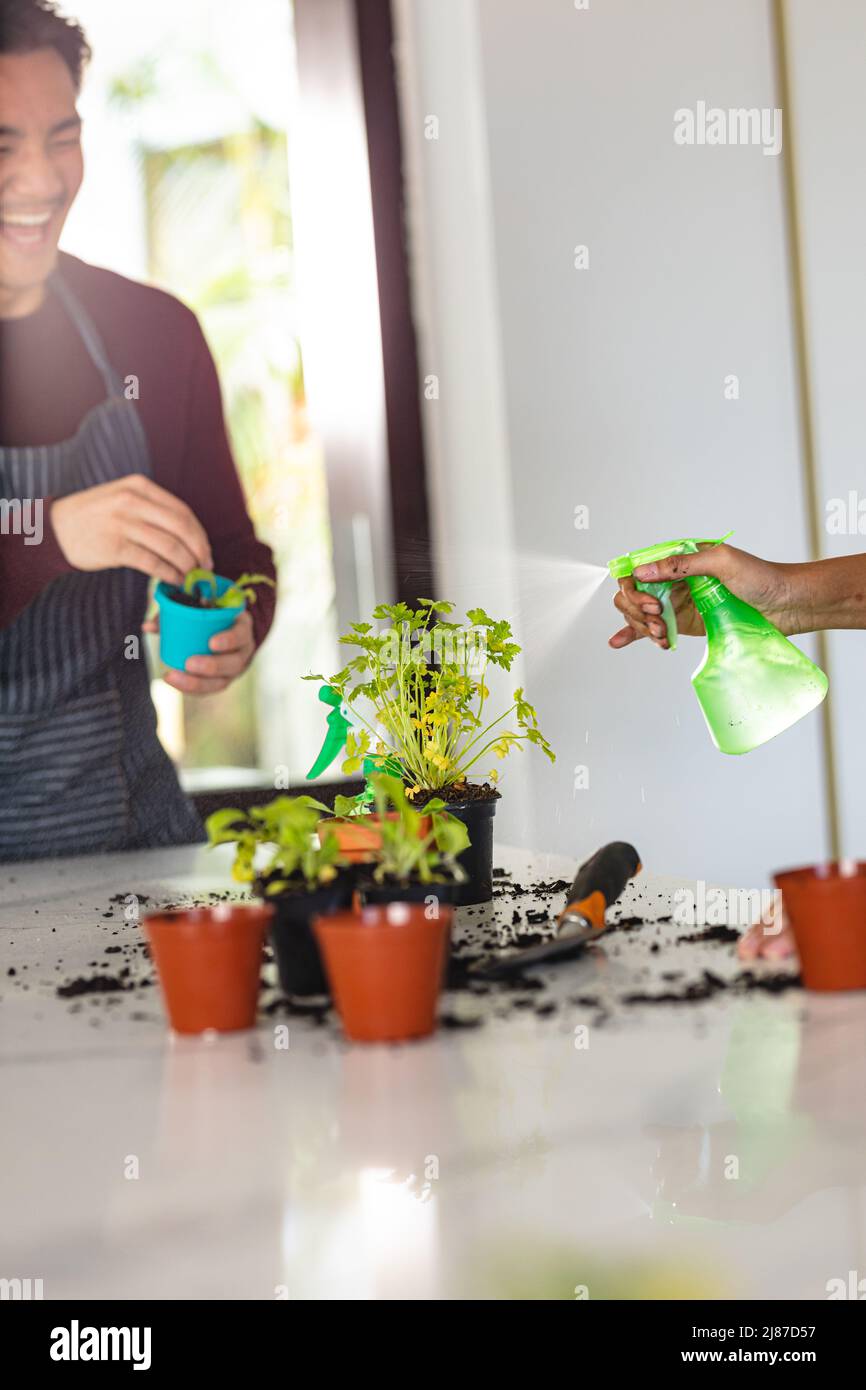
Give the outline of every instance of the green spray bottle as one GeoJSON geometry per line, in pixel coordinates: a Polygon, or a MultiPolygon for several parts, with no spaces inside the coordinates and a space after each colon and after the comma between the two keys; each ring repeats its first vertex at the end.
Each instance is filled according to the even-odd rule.
{"type": "MultiPolygon", "coordinates": [[[[821,703],[828,690],[828,676],[757,610],[731,593],[719,580],[711,577],[686,577],[692,600],[706,628],[707,648],[691,679],[713,741],[720,751],[730,754],[746,753],[775,737],[821,703]]],[[[683,539],[661,543],[619,556],[609,562],[609,570],[614,579],[630,576],[636,568],[676,555],[696,553],[702,546],[721,544],[721,540],[683,539]]],[[[677,631],[670,582],[635,582],[636,587],[660,600],[670,649],[677,648],[677,631]]]]}

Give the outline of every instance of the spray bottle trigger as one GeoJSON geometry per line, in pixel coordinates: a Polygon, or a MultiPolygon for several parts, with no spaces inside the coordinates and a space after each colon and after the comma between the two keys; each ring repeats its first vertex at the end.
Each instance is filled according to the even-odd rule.
{"type": "Polygon", "coordinates": [[[667,582],[643,582],[635,580],[635,585],[638,590],[649,594],[659,600],[662,609],[661,616],[665,626],[669,649],[675,651],[677,647],[678,631],[675,611],[671,595],[671,584],[667,582]]]}

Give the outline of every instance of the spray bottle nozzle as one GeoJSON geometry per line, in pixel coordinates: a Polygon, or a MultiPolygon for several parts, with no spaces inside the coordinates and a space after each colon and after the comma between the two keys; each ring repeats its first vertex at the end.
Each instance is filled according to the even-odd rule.
{"type": "MultiPolygon", "coordinates": [[[[631,576],[636,568],[677,555],[696,553],[701,547],[719,545],[734,533],[730,531],[723,538],[713,539],[685,538],[660,543],[626,553],[611,560],[608,566],[611,576],[617,579],[631,576]]],[[[677,644],[677,628],[675,612],[671,598],[671,581],[643,582],[635,579],[636,588],[658,599],[661,605],[669,648],[675,651],[677,644]]]]}
{"type": "Polygon", "coordinates": [[[629,577],[636,568],[676,555],[696,552],[702,547],[719,545],[728,540],[734,532],[730,531],[725,536],[716,539],[696,538],[686,538],[659,543],[621,555],[609,561],[608,568],[612,578],[629,577]]]}

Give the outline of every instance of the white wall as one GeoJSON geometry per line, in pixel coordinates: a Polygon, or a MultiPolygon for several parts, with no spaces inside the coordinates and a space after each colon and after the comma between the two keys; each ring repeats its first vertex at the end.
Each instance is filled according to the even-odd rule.
{"type": "MultiPolygon", "coordinates": [[[[822,507],[833,499],[846,499],[852,490],[866,503],[866,274],[863,267],[866,244],[866,185],[863,178],[863,134],[866,127],[866,9],[859,0],[823,0],[819,6],[806,0],[789,0],[789,52],[795,107],[805,292],[815,409],[817,473],[822,507]]],[[[863,738],[862,713],[866,683],[866,643],[859,633],[830,634],[837,775],[843,854],[863,857],[866,840],[866,743],[863,738]]],[[[823,534],[824,553],[831,556],[866,550],[866,516],[858,518],[863,529],[846,535],[823,534]]]]}
{"type": "Polygon", "coordinates": [[[534,753],[523,755],[529,788],[513,789],[507,774],[499,837],[578,855],[613,837],[631,838],[653,870],[758,886],[776,866],[814,859],[826,851],[819,716],[812,716],[768,746],[738,760],[712,748],[689,682],[703,648],[686,640],[675,655],[642,646],[614,654],[605,643],[615,624],[611,582],[553,644],[545,614],[569,579],[550,560],[604,562],[613,554],[675,535],[736,533],[736,542],[771,558],[802,559],[807,555],[785,246],[782,161],[753,148],[680,148],[673,143],[673,112],[700,100],[726,107],[777,105],[768,5],[754,0],[606,0],[583,12],[560,0],[398,0],[397,12],[423,371],[439,371],[443,385],[440,401],[426,404],[441,590],[460,602],[487,601],[493,574],[526,648],[526,684],[559,757],[553,770],[534,753]],[[741,400],[724,400],[723,378],[732,371],[740,377],[741,400]],[[590,246],[590,270],[572,268],[576,243],[590,246]],[[573,529],[574,506],[590,506],[590,530],[573,529]],[[440,116],[439,140],[424,139],[423,115],[440,116]],[[577,764],[589,766],[590,790],[572,790],[577,764]]]}

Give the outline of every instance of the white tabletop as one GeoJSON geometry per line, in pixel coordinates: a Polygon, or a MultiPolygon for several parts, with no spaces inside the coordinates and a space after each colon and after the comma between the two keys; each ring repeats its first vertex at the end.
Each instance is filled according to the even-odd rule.
{"type": "MultiPolygon", "coordinates": [[[[208,1040],[175,1038],[167,1032],[156,987],[62,999],[56,985],[129,966],[133,982],[150,974],[137,948],[142,934],[109,899],[132,892],[175,902],[229,886],[225,854],[198,848],[0,867],[0,1242],[4,1277],[42,1278],[45,1298],[427,1298],[612,1296],[826,1297],[826,1281],[866,1269],[866,996],[721,990],[702,1003],[626,1004],[628,994],[680,991],[707,970],[725,981],[741,971],[729,944],[676,944],[685,929],[666,924],[612,933],[576,961],[539,974],[546,987],[532,996],[446,997],[449,1014],[483,1019],[478,1028],[441,1030],[432,1040],[396,1048],[346,1045],[336,1023],[290,1018],[289,1050],[274,1047],[274,1027],[286,1018],[264,1016],[256,1031],[208,1040]]],[[[669,912],[672,883],[643,875],[622,900],[621,914],[657,917],[669,912]]],[[[574,866],[558,858],[496,852],[514,881],[571,876],[574,866]]],[[[460,920],[510,922],[518,900],[500,898],[460,920]]]]}

